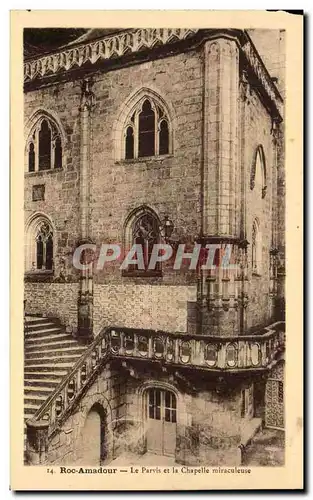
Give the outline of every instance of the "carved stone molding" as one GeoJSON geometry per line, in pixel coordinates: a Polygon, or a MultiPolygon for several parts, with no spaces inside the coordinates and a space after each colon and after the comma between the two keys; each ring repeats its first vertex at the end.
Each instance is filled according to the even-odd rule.
{"type": "Polygon", "coordinates": [[[192,29],[178,28],[174,29],[160,28],[155,29],[150,28],[146,29],[139,29],[135,31],[130,30],[119,34],[67,49],[57,53],[48,55],[24,63],[24,80],[27,81],[54,74],[62,70],[66,71],[83,66],[87,63],[95,64],[98,60],[107,60],[152,48],[169,43],[183,40],[199,31],[198,29],[192,29]]]}
{"type": "Polygon", "coordinates": [[[242,46],[242,50],[248,62],[250,67],[249,69],[252,70],[254,77],[257,81],[257,85],[254,85],[255,88],[259,88],[259,86],[264,89],[265,92],[270,101],[275,107],[277,111],[277,115],[276,119],[281,118],[282,112],[283,100],[278,90],[267,71],[260,57],[251,43],[247,42],[242,46]]]}

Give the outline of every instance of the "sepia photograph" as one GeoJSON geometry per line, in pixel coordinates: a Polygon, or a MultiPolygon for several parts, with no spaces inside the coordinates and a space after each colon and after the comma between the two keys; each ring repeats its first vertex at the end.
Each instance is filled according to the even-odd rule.
{"type": "Polygon", "coordinates": [[[76,479],[75,474],[115,475],[138,472],[156,475],[165,471],[190,475],[250,475],[254,467],[278,470],[285,466],[286,395],[285,370],[286,329],[285,322],[286,232],[285,98],[286,94],[286,29],[244,26],[210,27],[209,17],[207,27],[81,27],[77,25],[23,27],[23,175],[24,262],[23,283],[23,467],[37,467],[76,479]]]}

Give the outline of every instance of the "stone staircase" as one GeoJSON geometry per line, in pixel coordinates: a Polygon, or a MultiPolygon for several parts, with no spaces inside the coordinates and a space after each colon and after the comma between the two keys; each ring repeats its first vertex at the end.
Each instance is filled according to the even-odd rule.
{"type": "Polygon", "coordinates": [[[71,334],[65,332],[65,328],[55,319],[40,317],[26,317],[24,335],[24,449],[26,446],[26,421],[31,418],[60,383],[63,378],[73,366],[87,348],[78,343],[71,334]]]}

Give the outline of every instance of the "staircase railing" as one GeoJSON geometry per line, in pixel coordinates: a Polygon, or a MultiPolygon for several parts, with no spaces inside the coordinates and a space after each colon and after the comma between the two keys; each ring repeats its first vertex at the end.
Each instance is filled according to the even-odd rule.
{"type": "Polygon", "coordinates": [[[99,368],[110,355],[109,349],[108,336],[110,328],[105,328],[90,345],[51,395],[33,416],[31,420],[34,421],[45,420],[49,422],[50,432],[55,425],[59,424],[60,421],[75,403],[99,368]]]}
{"type": "Polygon", "coordinates": [[[278,353],[284,349],[285,335],[281,321],[264,329],[263,334],[247,335],[235,337],[215,337],[204,335],[193,335],[152,330],[143,330],[119,327],[106,327],[95,339],[52,394],[34,415],[31,421],[47,421],[50,434],[71,411],[93,379],[107,361],[111,358],[146,360],[174,367],[191,366],[203,370],[229,372],[233,371],[262,370],[269,368],[274,361],[278,353]]]}

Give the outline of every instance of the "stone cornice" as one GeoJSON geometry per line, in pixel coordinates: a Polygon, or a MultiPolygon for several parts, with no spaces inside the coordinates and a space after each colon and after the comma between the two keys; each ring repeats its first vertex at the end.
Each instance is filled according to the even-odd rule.
{"type": "Polygon", "coordinates": [[[158,28],[143,29],[131,30],[79,45],[50,54],[28,60],[24,64],[24,81],[34,80],[50,74],[54,74],[60,71],[68,71],[76,67],[80,67],[88,63],[93,65],[99,60],[108,60],[144,50],[150,49],[170,43],[183,40],[199,31],[198,29],[190,29],[180,28],[174,29],[158,28]]]}
{"type": "Polygon", "coordinates": [[[204,40],[212,38],[224,37],[236,39],[247,64],[247,69],[256,87],[260,88],[263,96],[267,101],[269,110],[276,120],[281,121],[283,100],[277,88],[272,80],[249,35],[244,30],[228,29],[154,28],[132,29],[86,43],[75,45],[43,56],[25,60],[24,65],[24,79],[25,85],[42,80],[48,81],[50,77],[56,77],[62,74],[85,68],[89,70],[102,61],[112,61],[125,58],[131,54],[138,54],[144,51],[149,51],[164,46],[173,47],[176,42],[182,42],[188,38],[192,46],[195,42],[200,43],[204,40]]]}
{"type": "Polygon", "coordinates": [[[274,109],[276,108],[276,114],[274,111],[274,119],[279,122],[282,121],[283,111],[283,99],[280,93],[272,79],[252,41],[247,32],[244,32],[245,36],[245,42],[242,44],[241,49],[245,57],[248,64],[248,69],[252,76],[255,82],[254,86],[260,91],[258,92],[262,94],[268,99],[269,107],[270,109],[272,104],[274,109]]]}

